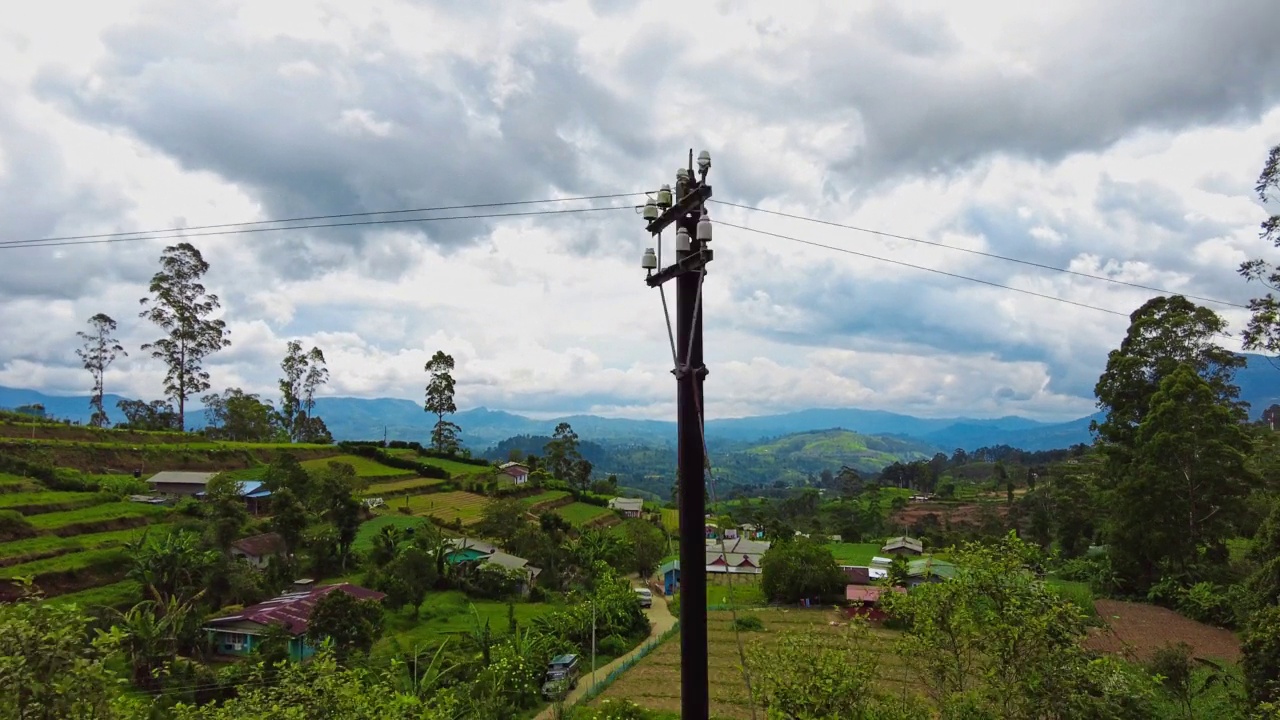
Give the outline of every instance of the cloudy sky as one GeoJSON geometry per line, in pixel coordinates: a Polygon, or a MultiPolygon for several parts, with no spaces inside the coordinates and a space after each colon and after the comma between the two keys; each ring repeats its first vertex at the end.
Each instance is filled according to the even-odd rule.
{"type": "MultiPolygon", "coordinates": [[[[0,42],[0,242],[318,215],[640,192],[670,181],[690,148],[710,150],[716,199],[928,240],[929,245],[713,204],[718,220],[1071,300],[1117,315],[721,225],[705,290],[708,415],[734,416],[812,407],[879,408],[927,416],[1011,414],[1063,420],[1092,412],[1092,384],[1148,291],[1002,261],[940,246],[965,248],[1241,304],[1255,291],[1234,274],[1242,259],[1276,256],[1256,235],[1264,211],[1251,189],[1269,147],[1280,142],[1280,4],[1270,0],[990,3],[914,2],[353,2],[113,2],[28,2],[7,11],[0,42]]],[[[221,296],[234,345],[209,361],[215,388],[237,386],[271,395],[287,340],[319,345],[330,360],[332,395],[421,398],[426,358],[440,348],[457,358],[458,403],[537,414],[584,412],[633,417],[672,417],[675,390],[661,302],[638,266],[647,238],[632,197],[438,213],[442,215],[619,206],[613,211],[192,238],[212,266],[205,284],[221,296]]],[[[104,244],[0,247],[0,385],[82,395],[90,385],[75,356],[76,332],[97,311],[115,316],[130,354],[108,373],[108,392],[158,398],[162,368],[135,348],[158,334],[136,315],[166,239],[104,244]]],[[[1243,311],[1216,305],[1238,330],[1243,311]]]]}

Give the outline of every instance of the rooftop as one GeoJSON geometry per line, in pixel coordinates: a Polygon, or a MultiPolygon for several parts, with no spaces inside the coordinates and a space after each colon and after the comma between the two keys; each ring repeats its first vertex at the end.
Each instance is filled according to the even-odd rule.
{"type": "Polygon", "coordinates": [[[624,498],[619,497],[613,498],[609,501],[609,508],[624,511],[632,511],[639,512],[643,510],[643,500],[639,498],[624,498]]]}
{"type": "Polygon", "coordinates": [[[912,550],[919,552],[923,552],[923,545],[921,541],[917,539],[905,536],[900,536],[889,539],[881,549],[887,551],[899,548],[903,548],[912,550]]]}
{"type": "MultiPolygon", "coordinates": [[[[865,586],[859,585],[848,585],[846,588],[846,600],[853,602],[858,602],[873,603],[878,602],[879,598],[889,589],[883,587],[870,585],[865,586]]],[[[906,591],[902,588],[895,588],[891,590],[901,593],[906,591]]]]}
{"type": "Polygon", "coordinates": [[[285,545],[283,537],[273,531],[244,538],[231,542],[231,548],[256,557],[261,557],[278,554],[285,552],[285,545]]]}
{"type": "Polygon", "coordinates": [[[385,594],[348,583],[343,583],[283,594],[275,598],[245,608],[237,614],[213,619],[206,624],[215,630],[220,625],[248,621],[263,625],[277,624],[283,626],[285,630],[296,636],[304,634],[308,627],[310,615],[319,599],[334,591],[342,591],[362,600],[383,600],[385,594]]]}
{"type": "Polygon", "coordinates": [[[182,484],[195,485],[206,485],[208,481],[219,473],[213,472],[169,471],[162,471],[148,479],[147,482],[152,483],[182,484]]]}

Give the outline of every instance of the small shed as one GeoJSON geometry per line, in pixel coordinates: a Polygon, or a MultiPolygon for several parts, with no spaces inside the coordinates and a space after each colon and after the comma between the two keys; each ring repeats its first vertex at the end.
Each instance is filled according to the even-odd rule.
{"type": "Polygon", "coordinates": [[[664,594],[668,596],[674,595],[675,591],[679,588],[680,574],[680,570],[679,559],[667,562],[660,566],[659,570],[659,574],[663,579],[664,594]]]}
{"type": "Polygon", "coordinates": [[[923,553],[923,545],[921,541],[917,539],[905,536],[902,536],[889,539],[881,549],[882,553],[893,555],[919,555],[923,553]]]}
{"type": "Polygon", "coordinates": [[[147,480],[154,492],[172,496],[194,496],[205,491],[209,481],[219,473],[213,472],[161,471],[147,480]]]}
{"type": "Polygon", "coordinates": [[[850,586],[866,586],[871,584],[870,568],[862,566],[841,566],[841,570],[850,586]]]}
{"type": "Polygon", "coordinates": [[[891,591],[901,593],[907,592],[902,588],[888,588],[877,586],[871,586],[847,585],[846,590],[846,599],[851,605],[844,610],[846,615],[864,617],[870,620],[881,621],[887,617],[883,610],[878,606],[884,594],[891,591]]]}

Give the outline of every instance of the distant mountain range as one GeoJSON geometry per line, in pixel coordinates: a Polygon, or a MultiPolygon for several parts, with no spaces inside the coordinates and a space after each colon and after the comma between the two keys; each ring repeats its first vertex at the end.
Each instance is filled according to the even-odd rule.
{"type": "MultiPolygon", "coordinates": [[[[748,417],[707,421],[707,438],[725,442],[757,442],[786,435],[839,428],[867,435],[891,436],[948,452],[958,447],[970,450],[984,446],[1007,445],[1028,450],[1044,450],[1091,442],[1088,426],[1097,414],[1062,423],[1048,423],[1015,416],[995,418],[924,418],[878,410],[830,408],[748,417]]],[[[549,435],[558,422],[568,422],[581,438],[608,444],[663,446],[675,444],[675,422],[608,418],[591,415],[577,415],[541,420],[497,410],[478,408],[457,413],[452,419],[463,429],[463,441],[478,452],[516,435],[549,435]]],[[[388,438],[426,441],[433,420],[416,401],[388,398],[318,397],[316,409],[337,439],[381,439],[384,429],[388,438]]],[[[1235,376],[1243,398],[1251,404],[1251,416],[1256,419],[1266,407],[1280,401],[1280,371],[1264,356],[1246,355],[1250,364],[1235,376]]],[[[40,402],[52,416],[84,421],[89,419],[88,397],[51,396],[37,391],[0,387],[0,409],[40,402]]],[[[201,428],[205,423],[201,410],[187,412],[188,426],[201,428]]],[[[113,421],[122,419],[114,405],[121,397],[108,394],[105,402],[113,421]]]]}

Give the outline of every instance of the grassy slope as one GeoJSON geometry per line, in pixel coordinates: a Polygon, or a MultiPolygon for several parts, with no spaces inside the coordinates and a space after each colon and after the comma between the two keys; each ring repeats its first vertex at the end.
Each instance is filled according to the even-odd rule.
{"type": "Polygon", "coordinates": [[[580,526],[598,518],[609,515],[614,512],[606,508],[579,502],[575,502],[552,510],[557,514],[561,515],[564,519],[573,525],[580,526]]]}
{"type": "Polygon", "coordinates": [[[102,500],[96,492],[76,492],[38,491],[0,493],[0,510],[17,509],[25,515],[32,515],[48,512],[72,510],[99,504],[102,500]]]}
{"type": "Polygon", "coordinates": [[[488,499],[484,496],[462,491],[446,492],[412,496],[398,499],[388,504],[393,508],[403,507],[407,503],[414,515],[437,517],[446,522],[451,522],[456,518],[461,518],[464,525],[479,521],[481,510],[488,499]]]}
{"type": "Polygon", "coordinates": [[[427,522],[424,518],[397,514],[380,516],[360,525],[353,547],[357,551],[366,551],[372,546],[373,538],[380,532],[382,527],[391,526],[402,528],[411,528],[423,525],[427,522]]]}
{"type": "Polygon", "coordinates": [[[40,577],[47,574],[81,570],[88,568],[124,566],[129,560],[125,550],[119,546],[95,550],[87,550],[21,564],[0,569],[0,579],[9,579],[26,576],[40,577]]]}
{"type": "Polygon", "coordinates": [[[446,481],[440,479],[426,478],[408,478],[375,483],[372,484],[362,493],[367,496],[375,496],[386,493],[409,494],[419,494],[442,484],[446,481]]]}
{"type": "Polygon", "coordinates": [[[414,472],[383,465],[371,459],[355,455],[338,455],[333,457],[309,460],[302,462],[302,467],[309,471],[318,471],[326,469],[331,461],[348,464],[355,468],[357,476],[366,478],[385,477],[398,477],[413,476],[414,472]]]}
{"type": "Polygon", "coordinates": [[[123,580],[118,582],[58,596],[49,600],[52,603],[62,605],[75,604],[84,609],[90,609],[102,607],[120,608],[131,605],[142,599],[142,587],[138,582],[130,580],[123,580]]]}
{"type": "Polygon", "coordinates": [[[139,537],[145,532],[163,531],[166,525],[152,525],[145,528],[134,528],[66,537],[50,536],[40,536],[0,544],[0,560],[20,560],[24,558],[36,559],[51,555],[121,546],[127,542],[139,537]]]}
{"type": "Polygon", "coordinates": [[[52,531],[70,525],[111,520],[121,518],[146,517],[159,517],[170,511],[166,507],[130,502],[114,502],[76,510],[36,515],[28,518],[29,523],[38,530],[52,531]]]}
{"type": "MultiPolygon", "coordinates": [[[[474,627],[477,615],[481,626],[488,620],[491,631],[496,635],[505,634],[507,629],[507,604],[499,601],[469,600],[459,590],[430,594],[422,606],[419,619],[415,620],[406,612],[387,612],[385,634],[374,647],[373,655],[387,655],[397,643],[405,650],[411,651],[415,644],[423,647],[435,644],[449,636],[469,631],[474,627]],[[474,607],[476,616],[470,611],[474,607]]],[[[522,603],[513,605],[519,626],[526,627],[532,619],[557,609],[555,605],[544,603],[522,603]]],[[[456,638],[450,645],[456,645],[456,638]]]]}
{"type": "Polygon", "coordinates": [[[874,556],[880,555],[881,545],[873,543],[829,543],[825,546],[831,550],[838,564],[845,565],[868,566],[874,556]]]}

